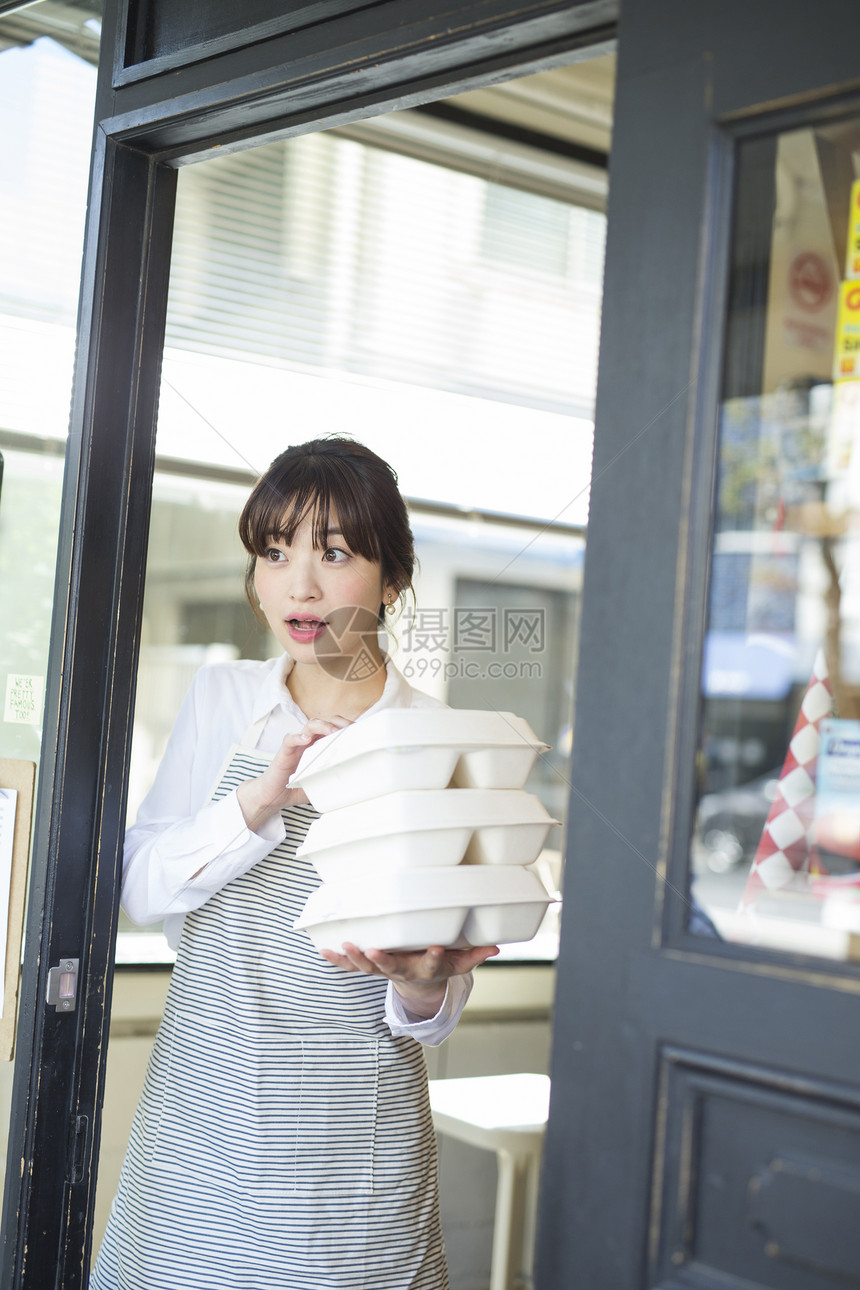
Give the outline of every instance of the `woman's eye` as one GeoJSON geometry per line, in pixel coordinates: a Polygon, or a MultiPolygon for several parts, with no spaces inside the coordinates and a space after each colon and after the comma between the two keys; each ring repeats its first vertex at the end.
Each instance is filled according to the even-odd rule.
{"type": "Polygon", "coordinates": [[[324,553],[323,558],[325,562],[332,563],[341,563],[349,559],[349,553],[343,549],[337,548],[328,548],[324,553]]]}
{"type": "Polygon", "coordinates": [[[280,548],[268,548],[264,554],[264,558],[267,562],[274,563],[280,562],[286,559],[285,553],[280,548]]]}

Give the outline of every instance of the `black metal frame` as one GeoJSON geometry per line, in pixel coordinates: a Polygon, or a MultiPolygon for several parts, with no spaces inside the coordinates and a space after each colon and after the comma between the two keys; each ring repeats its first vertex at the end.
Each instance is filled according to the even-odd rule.
{"type": "Polygon", "coordinates": [[[82,368],[89,357],[91,377],[77,380],[67,454],[54,621],[26,937],[4,1212],[3,1286],[85,1285],[84,1260],[94,1193],[98,1119],[109,1017],[110,973],[116,929],[118,875],[139,618],[146,553],[154,423],[169,261],[175,174],[144,156],[98,137],[93,182],[99,208],[98,236],[91,238],[84,267],[80,328],[82,368]],[[70,1016],[45,1008],[47,972],[64,955],[81,959],[78,1007],[70,1016]]]}
{"type": "Polygon", "coordinates": [[[532,148],[605,171],[608,167],[609,159],[608,153],[600,149],[586,146],[547,132],[521,126],[513,122],[448,103],[434,103],[415,109],[427,116],[514,143],[532,148]]]}
{"type": "MultiPolygon", "coordinates": [[[[53,624],[3,1217],[2,1287],[6,1290],[77,1290],[86,1285],[110,1007],[125,795],[154,457],[154,442],[177,166],[223,152],[404,107],[611,48],[615,33],[616,0],[574,4],[543,0],[446,0],[385,0],[326,17],[324,4],[311,25],[249,44],[204,43],[185,67],[153,60],[131,75],[125,54],[128,12],[145,20],[144,0],[108,0],[104,16],[93,160],[79,319],[79,340],[63,501],[53,624]],[[47,973],[61,957],[80,957],[79,1003],[76,1012],[63,1015],[45,1007],[47,973]]],[[[205,28],[207,0],[183,7],[190,34],[205,28]]]]}

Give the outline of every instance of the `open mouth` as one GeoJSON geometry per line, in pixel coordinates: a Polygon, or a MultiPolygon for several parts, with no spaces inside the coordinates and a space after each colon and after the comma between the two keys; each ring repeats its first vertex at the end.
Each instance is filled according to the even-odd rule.
{"type": "Polygon", "coordinates": [[[292,618],[285,621],[292,639],[303,640],[315,639],[326,629],[327,625],[325,621],[314,618],[292,618]]]}

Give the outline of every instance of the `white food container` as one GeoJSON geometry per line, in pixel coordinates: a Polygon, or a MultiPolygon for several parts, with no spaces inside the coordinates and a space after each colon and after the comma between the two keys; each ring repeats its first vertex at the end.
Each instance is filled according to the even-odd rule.
{"type": "Polygon", "coordinates": [[[316,948],[340,951],[343,943],[349,940],[361,949],[418,950],[437,944],[448,948],[527,941],[535,935],[551,899],[536,873],[519,866],[460,866],[417,868],[376,876],[371,884],[324,885],[311,895],[294,929],[307,931],[316,948]]]}
{"type": "Polygon", "coordinates": [[[474,789],[400,791],[325,813],[314,821],[297,853],[310,859],[325,883],[348,882],[360,871],[364,876],[406,868],[469,864],[530,865],[537,857],[554,822],[537,797],[522,790],[474,789]]]}
{"type": "Polygon", "coordinates": [[[386,709],[367,717],[318,741],[304,753],[290,785],[303,788],[315,809],[325,812],[397,791],[443,789],[449,786],[492,789],[522,788],[540,751],[547,749],[523,719],[509,713],[438,708],[434,709],[386,709]]]}

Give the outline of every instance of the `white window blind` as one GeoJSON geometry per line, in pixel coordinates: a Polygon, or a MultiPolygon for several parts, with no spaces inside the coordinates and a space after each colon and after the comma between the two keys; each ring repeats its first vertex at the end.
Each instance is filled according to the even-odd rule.
{"type": "Polygon", "coordinates": [[[0,50],[0,348],[0,430],[62,439],[66,436],[75,342],[74,330],[79,287],[96,74],[95,69],[44,37],[25,47],[0,50]]]}
{"type": "Polygon", "coordinates": [[[587,418],[591,416],[596,375],[605,219],[600,211],[533,192],[501,183],[330,133],[318,133],[184,169],[179,175],[167,346],[313,372],[326,371],[432,388],[587,418]]]}

